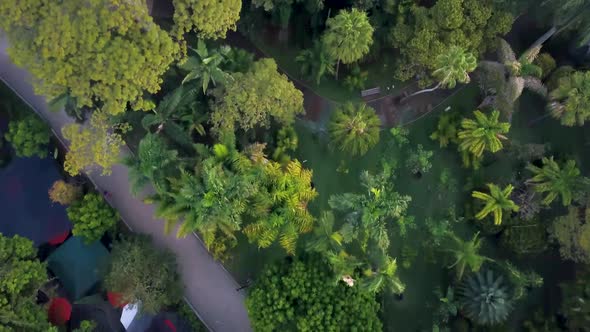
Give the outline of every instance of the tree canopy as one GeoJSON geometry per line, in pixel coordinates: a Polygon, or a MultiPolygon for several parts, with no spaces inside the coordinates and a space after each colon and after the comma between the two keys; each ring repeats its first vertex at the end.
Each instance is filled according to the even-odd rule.
{"type": "Polygon", "coordinates": [[[73,203],[67,209],[67,213],[68,217],[74,226],[72,232],[73,234],[84,238],[85,242],[90,243],[100,240],[104,233],[108,231],[113,230],[119,218],[118,213],[113,210],[102,197],[95,193],[88,193],[80,200],[73,203]]]}
{"type": "Polygon", "coordinates": [[[379,142],[379,136],[381,121],[373,108],[369,107],[365,104],[354,104],[349,102],[335,109],[332,115],[328,128],[332,145],[342,151],[347,152],[354,156],[363,155],[379,142]]]}
{"type": "Polygon", "coordinates": [[[373,32],[374,30],[369,21],[367,14],[353,7],[351,10],[342,10],[335,16],[327,20],[326,25],[327,27],[322,38],[323,45],[327,53],[334,59],[345,64],[349,64],[358,61],[369,52],[369,48],[373,41],[373,32]]]}
{"type": "Polygon", "coordinates": [[[549,95],[550,101],[549,106],[552,116],[560,120],[563,125],[568,126],[572,126],[576,125],[581,126],[590,118],[590,71],[585,72],[575,72],[560,79],[557,88],[551,91],[549,95]]]}
{"type": "Polygon", "coordinates": [[[129,102],[133,110],[144,110],[154,108],[153,103],[144,98],[144,93],[158,93],[162,81],[161,77],[174,59],[177,49],[170,36],[155,23],[149,15],[145,1],[137,0],[126,1],[114,0],[73,0],[57,1],[47,0],[31,1],[9,0],[0,3],[0,26],[6,33],[10,42],[9,55],[15,64],[27,68],[33,75],[36,92],[51,98],[67,93],[76,99],[78,107],[87,106],[100,106],[106,113],[117,114],[125,111],[129,102]]]}
{"type": "Polygon", "coordinates": [[[225,38],[227,30],[235,30],[242,6],[242,0],[201,0],[197,1],[187,0],[173,0],[174,10],[174,28],[177,39],[183,39],[186,32],[195,31],[200,38],[207,38],[212,39],[225,38]]]}
{"type": "Polygon", "coordinates": [[[37,156],[44,159],[48,154],[48,146],[51,135],[49,128],[43,121],[33,114],[29,114],[21,119],[15,120],[10,122],[8,131],[5,135],[6,140],[12,144],[17,156],[24,157],[28,157],[37,156]]]}

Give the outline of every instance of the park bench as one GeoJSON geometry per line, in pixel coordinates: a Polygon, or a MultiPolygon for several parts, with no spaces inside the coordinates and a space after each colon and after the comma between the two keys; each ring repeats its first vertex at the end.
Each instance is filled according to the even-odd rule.
{"type": "Polygon", "coordinates": [[[366,98],[364,97],[369,97],[374,95],[382,93],[380,87],[375,87],[377,88],[373,88],[361,91],[361,97],[366,98]]]}

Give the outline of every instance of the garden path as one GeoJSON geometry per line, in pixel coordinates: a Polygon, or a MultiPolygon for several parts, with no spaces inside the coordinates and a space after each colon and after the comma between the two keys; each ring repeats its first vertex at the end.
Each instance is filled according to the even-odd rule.
{"type": "MultiPolygon", "coordinates": [[[[125,166],[118,164],[113,167],[112,174],[107,177],[94,173],[88,175],[99,191],[108,191],[110,204],[118,210],[122,218],[132,231],[151,235],[158,246],[169,249],[176,254],[178,265],[185,287],[185,299],[211,331],[229,331],[234,332],[251,331],[249,320],[244,303],[244,294],[235,290],[240,287],[222,265],[214,260],[196,235],[178,239],[174,234],[164,235],[164,221],[154,219],[154,207],[131,195],[129,188],[128,170],[125,166]]],[[[7,44],[5,38],[0,38],[0,79],[10,87],[43,118],[48,122],[57,137],[64,143],[60,128],[74,121],[63,112],[49,112],[45,97],[35,95],[30,82],[31,78],[28,72],[15,66],[10,60],[6,52],[7,44]]],[[[125,148],[122,154],[128,154],[129,150],[125,148]]]]}

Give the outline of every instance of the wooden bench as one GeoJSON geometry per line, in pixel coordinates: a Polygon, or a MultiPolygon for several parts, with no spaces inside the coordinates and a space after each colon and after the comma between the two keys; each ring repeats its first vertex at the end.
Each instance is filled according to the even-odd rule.
{"type": "Polygon", "coordinates": [[[374,95],[382,93],[380,87],[375,87],[377,88],[373,88],[361,91],[361,97],[366,98],[364,97],[369,97],[374,95]]]}

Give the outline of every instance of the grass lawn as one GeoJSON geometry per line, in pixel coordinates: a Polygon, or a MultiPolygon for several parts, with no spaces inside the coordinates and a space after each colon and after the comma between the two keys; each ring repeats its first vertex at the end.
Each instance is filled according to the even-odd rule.
{"type": "MultiPolygon", "coordinates": [[[[397,228],[392,224],[391,255],[398,258],[399,273],[407,288],[402,301],[391,295],[383,295],[382,300],[385,331],[406,331],[427,330],[431,328],[430,317],[438,299],[433,293],[434,288],[445,288],[454,273],[443,267],[452,263],[444,253],[434,251],[424,244],[429,240],[425,224],[427,219],[439,220],[447,214],[450,207],[454,207],[460,217],[465,204],[471,195],[462,188],[473,171],[462,167],[459,155],[453,146],[443,150],[428,137],[435,127],[441,112],[449,105],[466,116],[476,107],[477,86],[472,85],[447,100],[431,113],[410,125],[410,144],[401,149],[387,149],[389,131],[382,131],[381,143],[363,157],[351,159],[329,148],[327,135],[300,120],[297,126],[300,141],[296,157],[314,171],[313,183],[321,195],[309,206],[314,215],[328,208],[328,199],[332,194],[363,190],[357,178],[362,170],[377,171],[383,154],[390,153],[398,162],[396,188],[400,193],[410,195],[413,199],[408,214],[415,217],[417,227],[403,238],[396,234],[397,228]],[[421,178],[414,177],[404,165],[408,150],[413,148],[420,143],[425,149],[434,151],[433,168],[421,178]],[[449,191],[440,187],[440,177],[443,170],[457,182],[449,191]],[[339,169],[347,169],[347,173],[335,171],[339,169]]],[[[509,138],[524,143],[549,143],[553,149],[578,160],[584,171],[590,164],[586,134],[583,128],[565,128],[549,117],[529,127],[530,121],[544,114],[543,102],[532,95],[525,94],[521,99],[519,109],[515,114],[509,138]]],[[[508,258],[524,270],[532,268],[545,278],[545,287],[533,291],[518,303],[511,319],[506,325],[506,329],[519,330],[522,318],[530,316],[540,303],[551,303],[551,299],[558,294],[558,283],[569,277],[570,265],[562,262],[552,249],[536,257],[519,258],[499,246],[495,236],[486,236],[483,253],[492,258],[503,259],[508,258]]],[[[241,283],[247,278],[254,279],[266,262],[284,258],[284,251],[278,247],[260,250],[242,240],[234,251],[234,258],[225,264],[241,283]]],[[[497,153],[495,160],[475,173],[485,182],[507,184],[514,168],[519,164],[505,153],[497,153]]],[[[471,238],[478,229],[470,220],[455,224],[455,232],[465,238],[471,238]]]]}

